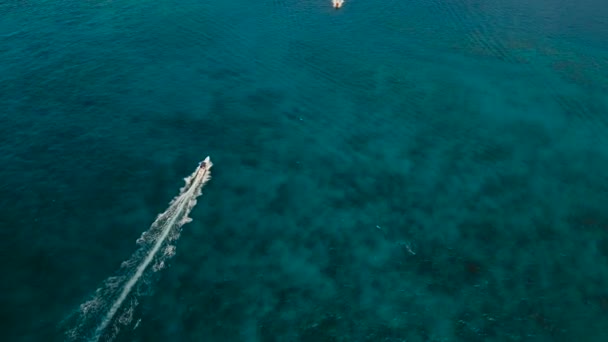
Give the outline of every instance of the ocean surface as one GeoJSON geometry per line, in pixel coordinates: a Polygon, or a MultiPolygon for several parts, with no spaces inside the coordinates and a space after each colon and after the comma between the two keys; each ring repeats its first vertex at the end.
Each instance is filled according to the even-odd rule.
{"type": "Polygon", "coordinates": [[[343,341],[608,341],[608,7],[605,0],[346,0],[341,10],[334,10],[330,0],[264,0],[260,1],[142,0],[0,0],[0,341],[295,341],[312,342],[343,341]],[[207,155],[212,160],[211,176],[179,237],[161,245],[174,256],[155,256],[106,327],[99,328],[103,317],[147,250],[136,243],[207,155]],[[86,318],[91,297],[104,304],[86,318]],[[95,291],[111,283],[113,291],[95,291]]]}

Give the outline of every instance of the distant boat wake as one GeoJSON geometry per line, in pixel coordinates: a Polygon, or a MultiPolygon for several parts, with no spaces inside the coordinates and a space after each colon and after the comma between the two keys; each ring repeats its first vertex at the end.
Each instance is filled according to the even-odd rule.
{"type": "MultiPolygon", "coordinates": [[[[144,284],[151,273],[147,271],[150,265],[153,272],[157,272],[163,268],[166,260],[173,256],[175,252],[175,246],[170,243],[177,240],[182,226],[191,221],[189,214],[197,202],[196,198],[202,194],[201,189],[210,179],[210,169],[213,164],[208,156],[189,177],[185,178],[186,184],[181,189],[179,194],[171,201],[167,210],[159,215],[147,231],[146,230],[136,242],[140,247],[128,260],[123,262],[121,266],[121,275],[111,277],[105,280],[103,285],[97,290],[94,298],[80,305],[80,309],[67,320],[74,325],[66,334],[69,341],[112,341],[125,325],[132,323],[134,310],[138,303],[137,299],[142,293],[144,284]],[[136,291],[132,293],[134,287],[136,291]]],[[[139,321],[134,325],[137,327],[139,321]]]]}

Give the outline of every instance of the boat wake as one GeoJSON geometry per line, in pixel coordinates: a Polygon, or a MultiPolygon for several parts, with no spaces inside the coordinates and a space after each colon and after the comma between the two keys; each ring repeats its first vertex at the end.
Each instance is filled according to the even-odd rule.
{"type": "MultiPolygon", "coordinates": [[[[189,177],[185,178],[186,185],[181,189],[179,194],[171,201],[167,210],[159,215],[147,231],[146,230],[136,242],[140,247],[127,261],[122,262],[120,275],[113,276],[105,280],[102,286],[98,288],[93,298],[80,305],[80,309],[67,319],[71,324],[66,336],[69,341],[112,341],[123,328],[131,324],[133,320],[134,311],[138,303],[138,298],[146,292],[144,285],[148,282],[149,275],[162,269],[167,259],[171,258],[175,252],[175,246],[171,243],[178,239],[181,227],[190,221],[189,214],[197,202],[196,198],[202,194],[201,189],[210,178],[210,169],[213,164],[208,156],[189,177]]],[[[140,324],[138,320],[134,329],[140,324]]]]}

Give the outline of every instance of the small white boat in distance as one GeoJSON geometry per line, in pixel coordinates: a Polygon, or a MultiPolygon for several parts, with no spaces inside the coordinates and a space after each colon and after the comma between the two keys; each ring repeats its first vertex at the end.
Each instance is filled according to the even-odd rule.
{"type": "Polygon", "coordinates": [[[333,6],[336,9],[340,9],[342,6],[344,2],[344,0],[332,0],[333,6]]]}

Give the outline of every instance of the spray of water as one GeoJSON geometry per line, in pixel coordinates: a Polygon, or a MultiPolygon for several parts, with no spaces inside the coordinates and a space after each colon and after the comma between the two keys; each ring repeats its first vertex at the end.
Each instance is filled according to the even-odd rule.
{"type": "Polygon", "coordinates": [[[138,303],[137,299],[142,292],[147,279],[146,275],[149,269],[153,272],[157,272],[164,267],[165,261],[175,253],[175,246],[170,243],[178,239],[180,228],[192,220],[187,216],[196,204],[196,198],[201,195],[201,189],[210,178],[210,169],[212,164],[208,156],[189,177],[185,178],[186,185],[181,189],[179,194],[171,201],[167,210],[159,215],[148,230],[143,233],[136,243],[141,247],[128,260],[122,263],[120,275],[108,278],[98,290],[92,299],[82,304],[79,310],[70,320],[74,326],[67,333],[68,340],[75,341],[85,340],[94,341],[104,340],[109,341],[113,340],[123,327],[128,325],[132,322],[134,310],[138,303]]]}

